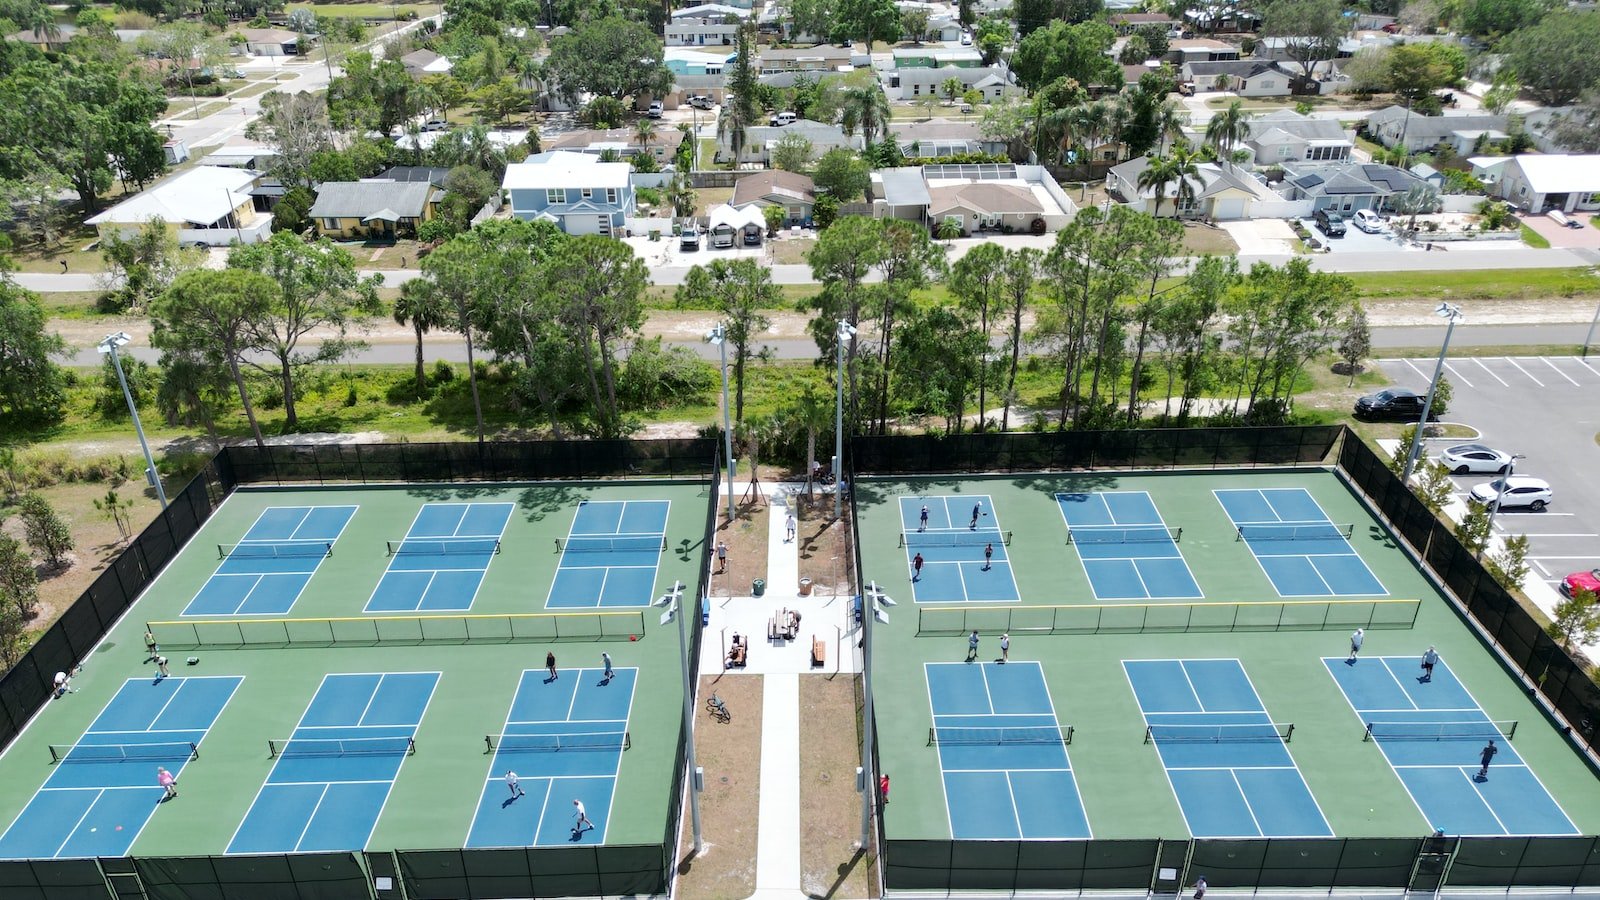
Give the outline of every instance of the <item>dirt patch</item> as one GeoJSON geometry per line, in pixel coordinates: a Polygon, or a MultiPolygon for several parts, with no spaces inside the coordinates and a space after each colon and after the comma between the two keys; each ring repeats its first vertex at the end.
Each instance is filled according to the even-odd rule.
{"type": "Polygon", "coordinates": [[[709,676],[701,677],[699,697],[709,698],[713,691],[723,699],[732,714],[732,721],[723,725],[708,717],[703,700],[697,709],[696,740],[697,763],[705,770],[705,788],[700,797],[705,850],[698,858],[693,855],[692,823],[685,797],[677,895],[702,900],[742,900],[754,893],[756,882],[763,678],[741,675],[732,677],[709,676]]]}
{"type": "MultiPolygon", "coordinates": [[[[754,579],[767,579],[769,513],[766,500],[758,495],[746,500],[749,489],[748,479],[742,481],[736,476],[734,483],[734,520],[730,523],[725,516],[725,498],[719,501],[718,507],[716,540],[727,545],[726,569],[719,565],[714,554],[711,595],[724,597],[752,595],[754,579]]],[[[721,489],[726,492],[725,481],[721,489]]]]}
{"type": "Polygon", "coordinates": [[[802,724],[800,742],[802,890],[811,898],[862,898],[879,896],[875,847],[859,850],[861,799],[855,788],[855,774],[860,752],[858,722],[858,679],[852,676],[807,676],[800,678],[800,711],[802,724]]]}
{"type": "Polygon", "coordinates": [[[808,501],[803,494],[797,497],[800,577],[812,579],[814,593],[820,595],[853,595],[853,555],[850,549],[849,532],[846,521],[833,519],[834,499],[832,494],[818,491],[808,501]]]}

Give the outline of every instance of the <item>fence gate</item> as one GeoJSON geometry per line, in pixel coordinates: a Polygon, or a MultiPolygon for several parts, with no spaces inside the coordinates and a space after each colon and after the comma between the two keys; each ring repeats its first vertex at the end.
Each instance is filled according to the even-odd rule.
{"type": "Polygon", "coordinates": [[[100,864],[108,885],[117,900],[145,900],[148,896],[132,859],[128,857],[110,857],[101,859],[100,864]]]}
{"type": "Polygon", "coordinates": [[[1411,874],[1408,890],[1412,893],[1434,894],[1441,888],[1452,857],[1459,844],[1459,839],[1437,835],[1422,841],[1421,848],[1411,874]]]}
{"type": "Polygon", "coordinates": [[[1192,846],[1192,842],[1162,840],[1159,844],[1150,889],[1152,895],[1158,897],[1166,896],[1173,897],[1181,895],[1192,846]]]}

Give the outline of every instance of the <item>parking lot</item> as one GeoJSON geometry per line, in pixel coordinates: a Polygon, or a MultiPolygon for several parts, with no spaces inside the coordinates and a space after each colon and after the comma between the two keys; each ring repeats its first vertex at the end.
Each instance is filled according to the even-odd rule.
{"type": "MultiPolygon", "coordinates": [[[[1453,386],[1453,398],[1442,421],[1468,425],[1482,432],[1481,443],[1527,458],[1517,461],[1516,473],[1545,479],[1552,485],[1553,501],[1545,511],[1501,510],[1495,524],[1500,535],[1528,534],[1530,541],[1530,588],[1535,580],[1553,590],[1567,573],[1600,566],[1600,415],[1600,358],[1554,357],[1449,358],[1444,373],[1453,386]]],[[[1382,372],[1397,385],[1424,393],[1436,360],[1429,358],[1379,360],[1382,372]]],[[[1493,479],[1490,474],[1455,476],[1460,499],[1475,485],[1493,479]]],[[[1530,589],[1530,596],[1548,609],[1556,598],[1530,589]]],[[[1466,440],[1429,441],[1431,453],[1466,440]]]]}

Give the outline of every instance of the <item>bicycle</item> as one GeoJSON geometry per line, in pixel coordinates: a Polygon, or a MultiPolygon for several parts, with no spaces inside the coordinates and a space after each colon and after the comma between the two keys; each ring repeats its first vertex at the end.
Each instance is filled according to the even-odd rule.
{"type": "Polygon", "coordinates": [[[726,704],[717,694],[713,693],[706,703],[708,713],[719,723],[726,724],[731,721],[731,713],[726,704]]]}

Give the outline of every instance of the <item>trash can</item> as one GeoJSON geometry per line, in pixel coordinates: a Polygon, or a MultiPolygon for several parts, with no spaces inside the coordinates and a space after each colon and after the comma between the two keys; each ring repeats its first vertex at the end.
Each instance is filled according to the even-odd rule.
{"type": "Polygon", "coordinates": [[[811,596],[813,581],[808,578],[802,578],[799,583],[799,596],[811,596]]]}
{"type": "Polygon", "coordinates": [[[766,582],[762,579],[756,579],[753,581],[752,590],[753,596],[758,597],[764,596],[764,594],[766,587],[766,582]]]}

